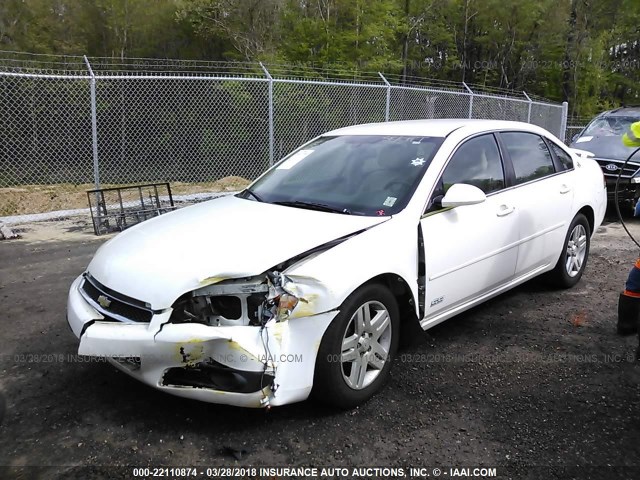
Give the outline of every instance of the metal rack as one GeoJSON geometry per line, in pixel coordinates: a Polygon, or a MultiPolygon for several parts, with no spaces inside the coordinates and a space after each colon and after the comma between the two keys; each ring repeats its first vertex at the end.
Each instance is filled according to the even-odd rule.
{"type": "Polygon", "coordinates": [[[170,187],[169,182],[159,183],[91,190],[87,191],[88,198],[95,234],[99,235],[123,230],[148,219],[176,209],[170,187]]]}

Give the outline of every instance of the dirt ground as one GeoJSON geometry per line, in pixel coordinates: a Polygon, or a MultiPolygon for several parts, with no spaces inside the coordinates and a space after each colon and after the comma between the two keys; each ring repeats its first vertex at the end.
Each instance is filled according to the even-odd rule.
{"type": "MultiPolygon", "coordinates": [[[[7,216],[40,213],[52,211],[88,208],[87,190],[91,190],[96,187],[92,184],[56,184],[52,185],[31,185],[0,188],[0,217],[7,216]]],[[[188,194],[206,192],[218,192],[239,190],[247,186],[251,182],[243,177],[229,176],[210,183],[191,183],[171,182],[170,184],[173,195],[188,194]]],[[[110,188],[124,185],[103,184],[101,188],[110,188]]]]}
{"type": "MultiPolygon", "coordinates": [[[[351,411],[337,411],[309,401],[265,411],[219,406],[173,397],[136,382],[106,363],[76,357],[78,343],[65,322],[66,293],[73,278],[82,272],[99,245],[110,237],[94,237],[88,220],[21,225],[22,239],[0,243],[0,387],[7,399],[7,410],[0,432],[0,478],[134,478],[131,466],[223,466],[417,466],[441,468],[487,466],[497,467],[497,478],[640,478],[640,364],[632,360],[639,338],[615,335],[618,295],[638,252],[618,223],[610,221],[594,236],[588,266],[582,281],[572,290],[554,291],[535,280],[426,332],[398,354],[388,386],[368,403],[351,411]],[[228,449],[247,450],[237,461],[228,449]]],[[[630,220],[632,230],[640,239],[640,220],[630,220]]]]}

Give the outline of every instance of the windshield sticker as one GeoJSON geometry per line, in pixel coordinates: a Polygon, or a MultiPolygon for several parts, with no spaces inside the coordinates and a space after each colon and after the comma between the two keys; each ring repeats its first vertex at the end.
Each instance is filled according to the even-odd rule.
{"type": "Polygon", "coordinates": [[[591,136],[585,136],[577,139],[575,143],[587,142],[592,140],[593,137],[591,136]]]}
{"type": "Polygon", "coordinates": [[[424,165],[425,161],[424,157],[418,157],[412,160],[411,161],[411,165],[414,166],[420,166],[424,165]]]}
{"type": "Polygon", "coordinates": [[[376,212],[378,216],[384,216],[385,214],[385,210],[381,209],[376,212]]]}
{"type": "Polygon", "coordinates": [[[315,151],[313,150],[300,150],[278,166],[277,169],[290,169],[298,163],[309,155],[315,151]]]}
{"type": "Polygon", "coordinates": [[[389,197],[391,196],[387,197],[383,204],[384,206],[393,207],[397,199],[396,197],[389,197]]]}

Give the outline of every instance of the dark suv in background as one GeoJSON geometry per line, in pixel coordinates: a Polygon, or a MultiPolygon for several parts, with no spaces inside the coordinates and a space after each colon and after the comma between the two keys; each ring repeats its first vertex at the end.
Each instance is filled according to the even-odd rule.
{"type": "MultiPolygon", "coordinates": [[[[588,124],[583,131],[572,138],[571,147],[588,151],[595,155],[595,159],[603,170],[606,179],[609,205],[613,204],[615,185],[616,179],[624,162],[635,149],[623,145],[622,136],[628,129],[631,124],[640,120],[640,105],[631,107],[623,107],[601,113],[588,124]]],[[[633,209],[640,195],[640,151],[627,164],[621,176],[618,192],[618,198],[621,206],[628,205],[633,209]]]]}

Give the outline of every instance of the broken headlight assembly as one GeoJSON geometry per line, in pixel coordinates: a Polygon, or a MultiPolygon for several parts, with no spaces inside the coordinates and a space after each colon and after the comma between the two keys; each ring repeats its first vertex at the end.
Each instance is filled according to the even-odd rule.
{"type": "Polygon", "coordinates": [[[248,325],[261,326],[272,320],[279,321],[286,321],[300,300],[286,287],[292,281],[280,272],[274,271],[261,276],[238,279],[226,280],[203,287],[183,295],[174,303],[170,323],[199,323],[211,326],[244,326],[248,325]]]}

